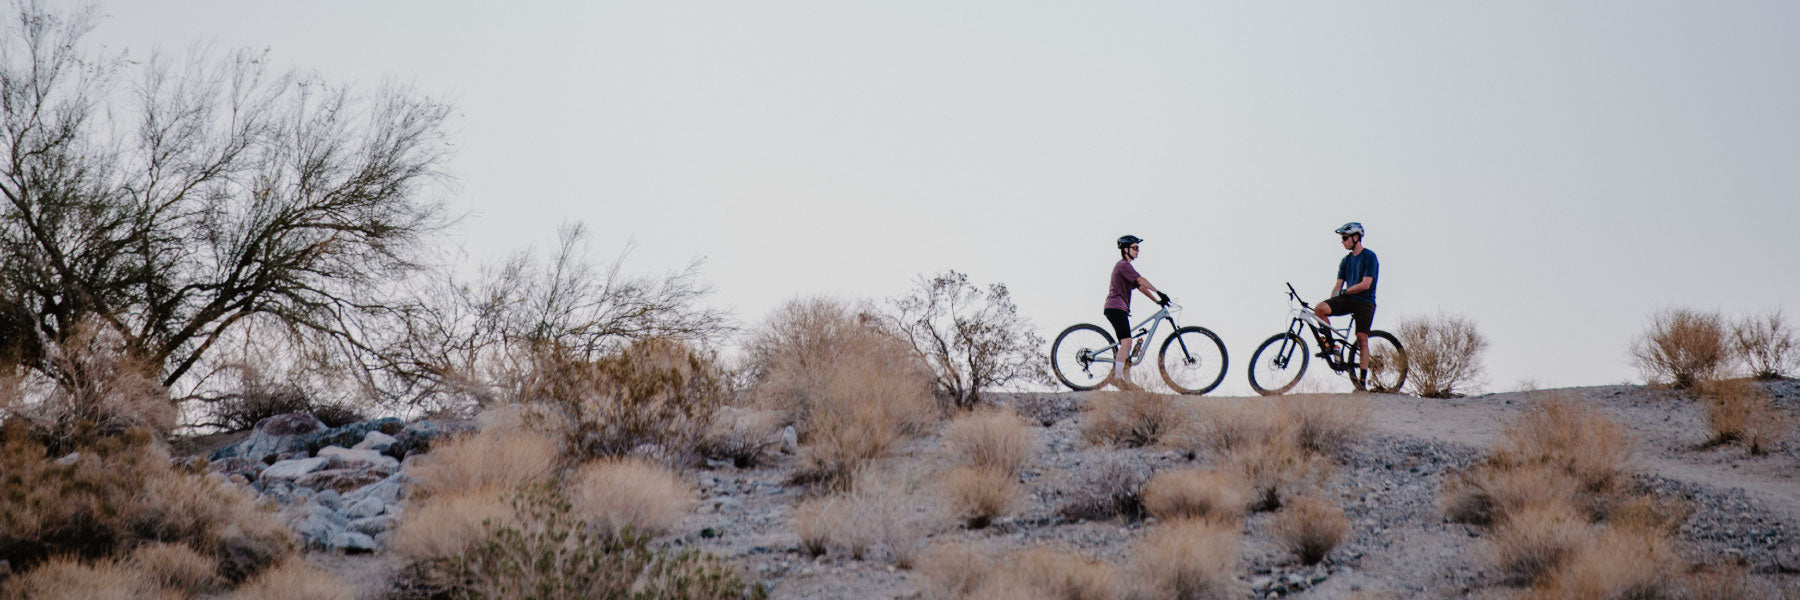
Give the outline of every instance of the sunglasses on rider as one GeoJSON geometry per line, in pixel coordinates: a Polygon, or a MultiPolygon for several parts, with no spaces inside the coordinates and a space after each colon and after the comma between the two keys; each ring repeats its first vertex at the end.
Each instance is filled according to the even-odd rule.
{"type": "Polygon", "coordinates": [[[1341,240],[1345,241],[1350,240],[1353,236],[1355,234],[1342,234],[1344,235],[1340,235],[1341,240]]]}

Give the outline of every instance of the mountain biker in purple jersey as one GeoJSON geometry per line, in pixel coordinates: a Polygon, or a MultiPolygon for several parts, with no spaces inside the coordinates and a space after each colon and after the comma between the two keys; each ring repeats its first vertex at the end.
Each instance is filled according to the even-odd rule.
{"type": "MultiPolygon", "coordinates": [[[[1368,339],[1372,321],[1376,308],[1376,288],[1379,276],[1379,264],[1374,251],[1365,249],[1362,242],[1365,232],[1361,222],[1349,222],[1334,231],[1340,235],[1342,246],[1350,252],[1340,260],[1337,277],[1332,287],[1331,298],[1318,303],[1314,309],[1315,315],[1328,322],[1328,316],[1348,314],[1352,315],[1360,365],[1364,370],[1369,366],[1368,339]]],[[[1322,355],[1331,353],[1331,348],[1322,350],[1322,355]]]]}
{"type": "Polygon", "coordinates": [[[1137,272],[1131,263],[1140,253],[1139,245],[1143,240],[1133,235],[1125,235],[1116,241],[1122,259],[1114,265],[1109,282],[1109,290],[1103,313],[1113,328],[1120,345],[1115,357],[1111,382],[1120,389],[1141,389],[1131,381],[1129,374],[1133,342],[1129,321],[1129,313],[1132,289],[1139,290],[1148,298],[1160,305],[1167,305],[1169,297],[1155,288],[1149,281],[1137,272]]]}

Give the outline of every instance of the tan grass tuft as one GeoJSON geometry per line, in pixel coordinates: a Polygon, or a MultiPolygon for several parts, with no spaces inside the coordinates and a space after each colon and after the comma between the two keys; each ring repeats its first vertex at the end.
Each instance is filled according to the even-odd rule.
{"type": "Polygon", "coordinates": [[[1463,315],[1444,313],[1403,320],[1395,331],[1406,349],[1409,366],[1407,384],[1418,395],[1429,398],[1446,398],[1458,396],[1481,383],[1483,371],[1481,356],[1488,346],[1488,340],[1478,332],[1472,319],[1463,315]]]}
{"type": "Polygon", "coordinates": [[[1160,525],[1147,532],[1135,548],[1132,565],[1132,578],[1141,597],[1175,600],[1200,600],[1242,597],[1246,590],[1235,577],[1239,563],[1241,531],[1239,524],[1205,519],[1186,519],[1160,525]]]}
{"type": "Polygon", "coordinates": [[[1087,403],[1083,410],[1081,431],[1084,438],[1093,444],[1138,447],[1155,445],[1172,433],[1182,428],[1190,418],[1190,411],[1177,403],[1173,396],[1143,391],[1099,392],[1089,394],[1087,403]]]}
{"type": "Polygon", "coordinates": [[[1070,520],[1098,520],[1118,516],[1133,520],[1142,518],[1145,512],[1141,492],[1146,479],[1140,472],[1120,459],[1105,460],[1090,470],[1076,487],[1068,491],[1069,499],[1060,509],[1061,515],[1070,520]]]}
{"type": "Polygon", "coordinates": [[[1221,471],[1188,469],[1161,472],[1146,484],[1143,491],[1143,502],[1149,514],[1165,521],[1181,518],[1200,518],[1207,517],[1230,521],[1240,520],[1249,504],[1249,490],[1247,484],[1236,474],[1221,471]]]}
{"type": "Polygon", "coordinates": [[[1701,400],[1705,406],[1708,426],[1713,436],[1710,443],[1715,444],[1734,442],[1741,442],[1754,454],[1764,454],[1788,435],[1788,424],[1784,415],[1775,408],[1767,391],[1757,383],[1741,380],[1702,382],[1699,386],[1701,400]]]}
{"type": "Polygon", "coordinates": [[[1674,535],[1693,513],[1693,507],[1691,503],[1679,499],[1671,500],[1647,496],[1633,496],[1606,507],[1605,514],[1606,521],[1611,527],[1628,530],[1659,531],[1666,535],[1674,535]]]}
{"type": "Polygon", "coordinates": [[[1210,405],[1196,411],[1195,418],[1190,419],[1175,434],[1172,445],[1199,454],[1202,450],[1215,456],[1222,456],[1238,449],[1279,440],[1292,440],[1293,427],[1286,414],[1273,403],[1257,400],[1245,403],[1210,405]]]}
{"type": "Polygon", "coordinates": [[[1285,498],[1313,489],[1330,475],[1333,466],[1329,461],[1303,451],[1295,445],[1277,439],[1241,447],[1224,456],[1221,468],[1248,484],[1250,509],[1258,511],[1273,510],[1281,506],[1285,498]]]}
{"type": "Polygon", "coordinates": [[[1043,547],[1032,547],[1009,556],[1009,571],[1030,584],[1038,593],[1033,597],[1066,600],[1108,600],[1121,597],[1121,583],[1117,569],[1109,564],[1093,560],[1071,552],[1043,547]]]}
{"type": "Polygon", "coordinates": [[[561,450],[557,441],[545,435],[522,428],[490,427],[477,434],[463,437],[435,447],[408,470],[416,496],[470,492],[488,492],[494,495],[508,493],[520,485],[550,478],[560,460],[561,450]]]}
{"type": "Polygon", "coordinates": [[[819,372],[792,374],[808,385],[793,391],[788,407],[796,416],[803,443],[802,464],[794,479],[801,483],[821,483],[832,489],[849,489],[853,475],[872,460],[886,456],[896,443],[938,419],[938,408],[931,394],[931,380],[904,344],[872,331],[852,330],[851,339],[843,340],[831,362],[818,366],[819,372]]]}
{"type": "Polygon", "coordinates": [[[264,572],[236,590],[229,597],[233,600],[353,600],[357,597],[355,587],[332,573],[311,567],[302,560],[292,559],[264,572]]]}
{"type": "Polygon", "coordinates": [[[577,469],[568,484],[567,496],[571,506],[571,516],[585,521],[591,526],[616,538],[628,529],[637,534],[655,537],[670,531],[695,504],[695,492],[692,486],[675,474],[660,466],[641,459],[613,458],[588,462],[577,469]]]}
{"type": "MultiPolygon", "coordinates": [[[[1687,575],[1682,585],[1686,592],[1685,598],[1692,600],[1721,600],[1772,599],[1785,597],[1769,586],[1749,578],[1749,569],[1745,566],[1732,564],[1709,565],[1695,570],[1687,575]]],[[[1792,591],[1786,597],[1793,597],[1792,591]]]]}
{"type": "Polygon", "coordinates": [[[1622,476],[1633,453],[1634,439],[1624,428],[1607,418],[1597,409],[1566,393],[1552,393],[1539,396],[1532,406],[1502,432],[1492,460],[1507,464],[1549,463],[1564,469],[1579,480],[1588,491],[1605,491],[1622,476]]]}
{"type": "Polygon", "coordinates": [[[1331,456],[1347,451],[1370,427],[1369,421],[1373,408],[1369,401],[1359,396],[1302,396],[1291,395],[1275,398],[1274,403],[1282,416],[1281,421],[1291,425],[1293,436],[1301,448],[1316,454],[1331,456]]]}
{"type": "Polygon", "coordinates": [[[134,549],[123,562],[138,574],[141,582],[189,597],[197,596],[216,589],[222,582],[217,573],[218,561],[202,554],[185,545],[160,543],[150,543],[134,549]]]}
{"type": "Polygon", "coordinates": [[[985,528],[993,519],[1011,513],[1020,503],[1022,492],[1015,476],[999,470],[964,466],[955,468],[944,477],[943,490],[952,512],[972,529],[985,528]]]}
{"type": "Polygon", "coordinates": [[[929,583],[924,597],[934,600],[958,600],[972,597],[983,585],[987,577],[995,571],[996,562],[993,557],[979,552],[961,542],[938,542],[924,550],[917,569],[929,583]]]}
{"type": "Polygon", "coordinates": [[[1447,482],[1439,503],[1445,516],[1453,521],[1476,524],[1489,524],[1502,520],[1504,516],[1529,505],[1577,505],[1581,496],[1581,483],[1562,468],[1541,462],[1527,465],[1499,465],[1488,463],[1478,465],[1447,482]]]}
{"type": "Polygon", "coordinates": [[[804,549],[816,556],[835,550],[856,559],[865,559],[877,552],[883,552],[897,566],[909,569],[917,560],[926,536],[939,528],[938,515],[929,510],[920,511],[918,506],[925,505],[907,483],[869,474],[857,477],[855,490],[812,498],[802,502],[794,511],[794,527],[804,549]]]}
{"type": "Polygon", "coordinates": [[[1688,387],[1716,377],[1732,355],[1724,318],[1717,311],[1703,311],[1686,308],[1671,308],[1652,314],[1650,327],[1633,343],[1630,355],[1649,383],[1671,383],[1677,387],[1688,387]]]}
{"type": "Polygon", "coordinates": [[[945,438],[950,449],[966,465],[997,470],[1017,475],[1036,450],[1038,443],[1032,427],[1010,410],[998,409],[982,409],[955,418],[946,429],[945,438]]]}
{"type": "Polygon", "coordinates": [[[1500,571],[1514,581],[1525,583],[1537,582],[1563,564],[1592,537],[1587,521],[1570,505],[1564,503],[1531,504],[1516,510],[1497,523],[1488,547],[1491,560],[1500,571]]]}
{"type": "Polygon", "coordinates": [[[1550,575],[1543,587],[1551,598],[1674,598],[1678,592],[1684,565],[1671,540],[1659,532],[1608,528],[1598,534],[1592,542],[1583,546],[1550,575]]]}
{"type": "Polygon", "coordinates": [[[1316,496],[1306,495],[1292,500],[1276,517],[1272,525],[1274,535],[1304,564],[1315,564],[1324,559],[1349,531],[1349,522],[1342,509],[1316,496]]]}
{"type": "Polygon", "coordinates": [[[112,561],[85,563],[69,557],[53,558],[22,574],[0,581],[0,597],[36,600],[138,600],[142,598],[156,598],[156,590],[146,581],[139,580],[142,574],[131,568],[112,561]]]}
{"type": "Polygon", "coordinates": [[[440,494],[416,501],[389,540],[390,548],[401,555],[415,561],[428,562],[451,558],[464,553],[489,536],[483,522],[503,523],[511,519],[513,512],[506,498],[507,491],[484,490],[473,492],[440,494]]]}

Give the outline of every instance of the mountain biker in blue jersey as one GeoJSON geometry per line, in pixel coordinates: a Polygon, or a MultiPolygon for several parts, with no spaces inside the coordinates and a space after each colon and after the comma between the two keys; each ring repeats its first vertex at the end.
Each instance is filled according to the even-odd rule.
{"type": "Polygon", "coordinates": [[[1169,297],[1158,290],[1130,264],[1140,253],[1139,245],[1143,240],[1133,235],[1125,235],[1116,241],[1122,258],[1114,266],[1109,282],[1109,291],[1103,312],[1121,345],[1115,354],[1112,381],[1115,386],[1121,389],[1138,389],[1129,376],[1130,367],[1129,362],[1133,345],[1129,320],[1129,312],[1132,290],[1136,288],[1159,305],[1167,305],[1169,297]]]}
{"type": "MultiPolygon", "coordinates": [[[[1341,259],[1329,299],[1318,303],[1314,309],[1315,315],[1324,320],[1333,315],[1352,314],[1361,369],[1368,369],[1368,339],[1372,321],[1376,308],[1376,288],[1379,276],[1379,264],[1375,253],[1363,247],[1364,228],[1360,222],[1350,222],[1335,230],[1348,254],[1341,259]]],[[[1329,355],[1333,349],[1323,348],[1320,356],[1329,355]]]]}

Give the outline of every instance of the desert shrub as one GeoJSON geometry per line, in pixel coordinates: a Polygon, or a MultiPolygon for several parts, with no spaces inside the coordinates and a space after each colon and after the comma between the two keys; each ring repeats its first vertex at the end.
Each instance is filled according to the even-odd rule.
{"type": "Polygon", "coordinates": [[[1672,308],[1652,314],[1650,327],[1632,344],[1631,357],[1649,383],[1669,382],[1678,387],[1688,387],[1716,376],[1729,360],[1731,350],[1724,318],[1719,313],[1683,308],[1672,308]]]}
{"type": "Polygon", "coordinates": [[[1071,552],[1044,547],[1032,547],[1009,556],[1010,567],[1007,571],[1033,587],[1037,593],[1032,597],[1064,600],[1105,600],[1120,597],[1121,585],[1117,569],[1108,564],[1090,559],[1071,552]]]}
{"type": "Polygon", "coordinates": [[[1067,490],[1070,499],[1058,510],[1063,517],[1072,520],[1100,520],[1116,516],[1131,520],[1141,519],[1146,514],[1142,494],[1145,478],[1141,473],[1122,461],[1110,460],[1097,465],[1073,490],[1067,490]]]}
{"type": "Polygon", "coordinates": [[[84,562],[71,557],[59,557],[47,561],[24,573],[7,579],[0,579],[0,598],[7,600],[130,600],[156,597],[160,590],[141,578],[143,574],[127,566],[111,560],[84,562]]]}
{"type": "Polygon", "coordinates": [[[1673,536],[1693,513],[1693,505],[1685,500],[1633,495],[1608,504],[1603,507],[1604,518],[1610,526],[1626,529],[1659,531],[1673,536]]]}
{"type": "Polygon", "coordinates": [[[287,528],[257,506],[245,492],[208,477],[179,473],[170,467],[167,454],[142,429],[133,429],[120,436],[104,438],[62,457],[48,456],[46,447],[29,435],[23,424],[11,420],[0,432],[0,464],[6,465],[5,477],[0,477],[0,556],[6,556],[16,568],[28,568],[50,556],[61,555],[87,560],[103,560],[118,556],[134,544],[159,542],[184,545],[217,562],[217,575],[226,581],[240,581],[293,552],[287,528]]]}
{"type": "Polygon", "coordinates": [[[1495,566],[1505,575],[1514,581],[1533,584],[1557,568],[1592,538],[1587,521],[1574,507],[1564,502],[1529,504],[1509,513],[1495,525],[1493,535],[1488,544],[1488,553],[1495,566]]]}
{"type": "Polygon", "coordinates": [[[1524,507],[1534,505],[1576,505],[1581,499],[1582,483],[1565,470],[1554,465],[1542,463],[1517,465],[1488,463],[1479,464],[1459,474],[1447,481],[1439,502],[1446,517],[1453,521],[1475,524],[1491,524],[1524,507]]]}
{"type": "Polygon", "coordinates": [[[455,571],[461,574],[459,594],[491,598],[531,597],[544,598],[643,597],[677,599],[712,599],[743,598],[753,593],[731,569],[716,558],[692,550],[676,553],[649,549],[646,538],[628,531],[618,536],[590,537],[591,525],[573,517],[570,504],[550,482],[522,485],[511,498],[512,518],[487,524],[487,537],[466,554],[450,559],[455,571]]]}
{"type": "Polygon", "coordinates": [[[1281,414],[1281,422],[1290,425],[1295,442],[1304,450],[1317,454],[1332,456],[1347,451],[1368,429],[1372,408],[1368,401],[1360,397],[1340,397],[1305,395],[1279,397],[1273,402],[1281,414]]]}
{"type": "Polygon", "coordinates": [[[1272,525],[1274,535],[1304,564],[1315,564],[1324,559],[1348,532],[1349,522],[1342,509],[1316,496],[1308,495],[1292,499],[1275,518],[1272,525]]]}
{"type": "Polygon", "coordinates": [[[932,398],[929,371],[904,343],[878,331],[873,324],[841,303],[825,300],[791,301],[753,334],[749,353],[755,382],[749,393],[752,405],[784,414],[800,434],[802,464],[793,477],[796,482],[843,490],[850,488],[852,475],[871,460],[886,454],[893,444],[935,422],[939,411],[932,398]]]}
{"type": "Polygon", "coordinates": [[[967,413],[954,419],[946,429],[945,438],[951,450],[965,465],[996,470],[1016,475],[1038,447],[1036,436],[1031,427],[1011,411],[1002,409],[985,409],[967,413]]]}
{"type": "Polygon", "coordinates": [[[1243,597],[1243,587],[1235,578],[1240,558],[1240,526],[1234,522],[1199,519],[1184,519],[1160,525],[1147,532],[1136,546],[1132,559],[1131,575],[1141,597],[1177,600],[1197,600],[1243,597]]]}
{"type": "Polygon", "coordinates": [[[1516,420],[1502,431],[1491,460],[1506,464],[1548,463],[1558,466],[1579,480],[1588,491],[1604,491],[1623,475],[1633,453],[1634,439],[1624,428],[1608,419],[1597,409],[1583,403],[1572,395],[1559,393],[1539,396],[1516,420]]]}
{"type": "Polygon", "coordinates": [[[928,510],[922,511],[918,508],[926,504],[916,491],[904,482],[873,475],[857,477],[854,489],[846,492],[819,496],[803,501],[794,511],[794,527],[804,549],[815,556],[836,551],[861,560],[882,552],[898,567],[910,567],[917,561],[924,537],[939,528],[935,514],[928,510]]]}
{"type": "Polygon", "coordinates": [[[1008,514],[1018,506],[1022,492],[1015,475],[993,468],[962,466],[951,470],[944,478],[942,485],[948,505],[954,513],[972,529],[984,528],[996,518],[1008,514]]]}
{"type": "Polygon", "coordinates": [[[218,561],[181,544],[151,543],[134,548],[122,562],[139,574],[139,580],[160,589],[195,596],[216,589],[222,582],[218,574],[218,561]]]}
{"type": "Polygon", "coordinates": [[[572,506],[572,515],[588,523],[602,536],[617,536],[630,531],[649,537],[656,537],[670,531],[695,504],[694,489],[677,475],[657,465],[638,459],[601,459],[579,466],[568,483],[568,498],[572,506]]]}
{"type": "Polygon", "coordinates": [[[558,441],[543,434],[523,428],[509,427],[489,427],[480,432],[437,445],[408,470],[416,495],[425,496],[438,494],[486,491],[498,494],[513,489],[522,484],[548,478],[562,459],[558,441]]]}
{"type": "Polygon", "coordinates": [[[479,491],[439,493],[413,503],[387,542],[391,549],[414,564],[413,583],[428,589],[439,589],[448,586],[455,574],[447,570],[447,561],[468,551],[487,537],[487,523],[503,523],[512,516],[504,491],[484,489],[479,491]]]}
{"type": "Polygon", "coordinates": [[[1199,410],[1196,418],[1187,419],[1172,437],[1171,445],[1197,455],[1204,451],[1215,456],[1222,456],[1236,450],[1276,440],[1289,440],[1293,438],[1293,425],[1287,418],[1287,414],[1271,402],[1253,401],[1248,403],[1211,405],[1199,410]]]}
{"type": "Polygon", "coordinates": [[[1472,319],[1459,314],[1439,313],[1434,315],[1405,319],[1399,325],[1396,332],[1407,352],[1408,366],[1407,383],[1415,394],[1429,398],[1443,398],[1456,397],[1481,383],[1483,374],[1482,355],[1488,347],[1488,340],[1478,332],[1472,319]]]}
{"type": "Polygon", "coordinates": [[[1611,527],[1599,532],[1591,542],[1582,546],[1553,571],[1541,586],[1547,596],[1555,598],[1594,598],[1617,599],[1650,598],[1674,598],[1680,590],[1680,577],[1685,565],[1675,550],[1673,542],[1659,531],[1611,527]]]}
{"type": "Polygon", "coordinates": [[[560,434],[570,455],[592,458],[622,456],[648,449],[657,457],[679,465],[693,462],[713,414],[723,404],[729,390],[726,374],[711,356],[672,339],[650,338],[635,341],[619,351],[591,361],[563,350],[537,351],[526,374],[516,385],[515,398],[528,407],[540,426],[560,434]]]}
{"type": "Polygon", "coordinates": [[[1143,391],[1091,393],[1082,414],[1081,434],[1089,443],[1138,447],[1154,445],[1182,427],[1190,416],[1190,411],[1178,404],[1172,396],[1143,391]]]}
{"type": "Polygon", "coordinates": [[[291,559],[264,572],[233,591],[228,598],[234,600],[353,600],[358,597],[355,586],[331,572],[312,567],[300,559],[291,559]]]}
{"type": "Polygon", "coordinates": [[[1224,472],[1186,469],[1162,472],[1152,478],[1143,490],[1143,504],[1150,515],[1165,521],[1183,518],[1213,518],[1232,521],[1240,519],[1249,503],[1249,487],[1234,474],[1224,472]]]}
{"type": "MultiPolygon", "coordinates": [[[[1769,586],[1753,580],[1749,577],[1749,571],[1745,566],[1732,564],[1705,565],[1689,573],[1681,585],[1686,595],[1681,597],[1691,600],[1718,600],[1775,599],[1785,597],[1769,586]]],[[[1787,597],[1793,597],[1791,590],[1787,597]]]]}
{"type": "Polygon", "coordinates": [[[712,419],[709,428],[699,442],[698,452],[708,459],[730,461],[734,467],[742,469],[758,467],[767,462],[780,442],[777,435],[782,426],[780,415],[771,411],[747,410],[734,407],[723,407],[712,419]]]}
{"type": "Polygon", "coordinates": [[[1747,316],[1733,323],[1730,341],[1732,351],[1749,369],[1752,376],[1761,379],[1773,379],[1800,368],[1800,338],[1786,322],[1781,311],[1777,309],[1762,315],[1747,316]]]}
{"type": "Polygon", "coordinates": [[[998,559],[978,553],[961,544],[937,544],[928,552],[920,567],[930,583],[924,597],[935,600],[1040,599],[1073,600],[1109,600],[1121,597],[1122,587],[1117,569],[1108,564],[1090,559],[1068,551],[1038,546],[1016,551],[998,559]]]}
{"type": "Polygon", "coordinates": [[[996,560],[992,557],[976,551],[963,543],[941,542],[933,545],[924,551],[917,570],[930,582],[925,591],[925,597],[934,600],[959,600],[965,598],[973,598],[987,577],[996,571],[996,560]]]}
{"type": "Polygon", "coordinates": [[[1707,423],[1712,435],[1711,444],[1741,442],[1754,454],[1763,454],[1787,436],[1787,421],[1784,415],[1776,409],[1766,390],[1754,383],[1741,380],[1707,381],[1698,386],[1701,400],[1705,405],[1707,423]]]}
{"type": "Polygon", "coordinates": [[[1019,313],[1006,286],[998,283],[983,288],[970,282],[965,274],[950,270],[935,277],[920,279],[911,294],[891,301],[891,312],[884,321],[930,366],[937,392],[960,408],[970,408],[980,403],[982,391],[1015,383],[1048,383],[1049,374],[1042,367],[1040,349],[1044,344],[1031,322],[1019,313]]]}
{"type": "Polygon", "coordinates": [[[1248,445],[1235,450],[1225,456],[1220,468],[1244,482],[1249,487],[1250,509],[1258,511],[1273,510],[1282,506],[1284,499],[1314,488],[1331,474],[1331,464],[1320,457],[1305,452],[1291,443],[1281,440],[1271,440],[1261,443],[1248,445]]]}
{"type": "Polygon", "coordinates": [[[127,350],[121,337],[98,323],[85,323],[62,343],[49,346],[42,366],[31,372],[11,363],[6,367],[11,373],[7,402],[0,407],[29,426],[30,433],[55,452],[64,452],[100,438],[120,435],[132,428],[144,428],[160,438],[175,426],[176,410],[166,390],[158,381],[154,363],[135,357],[127,350]]]}

